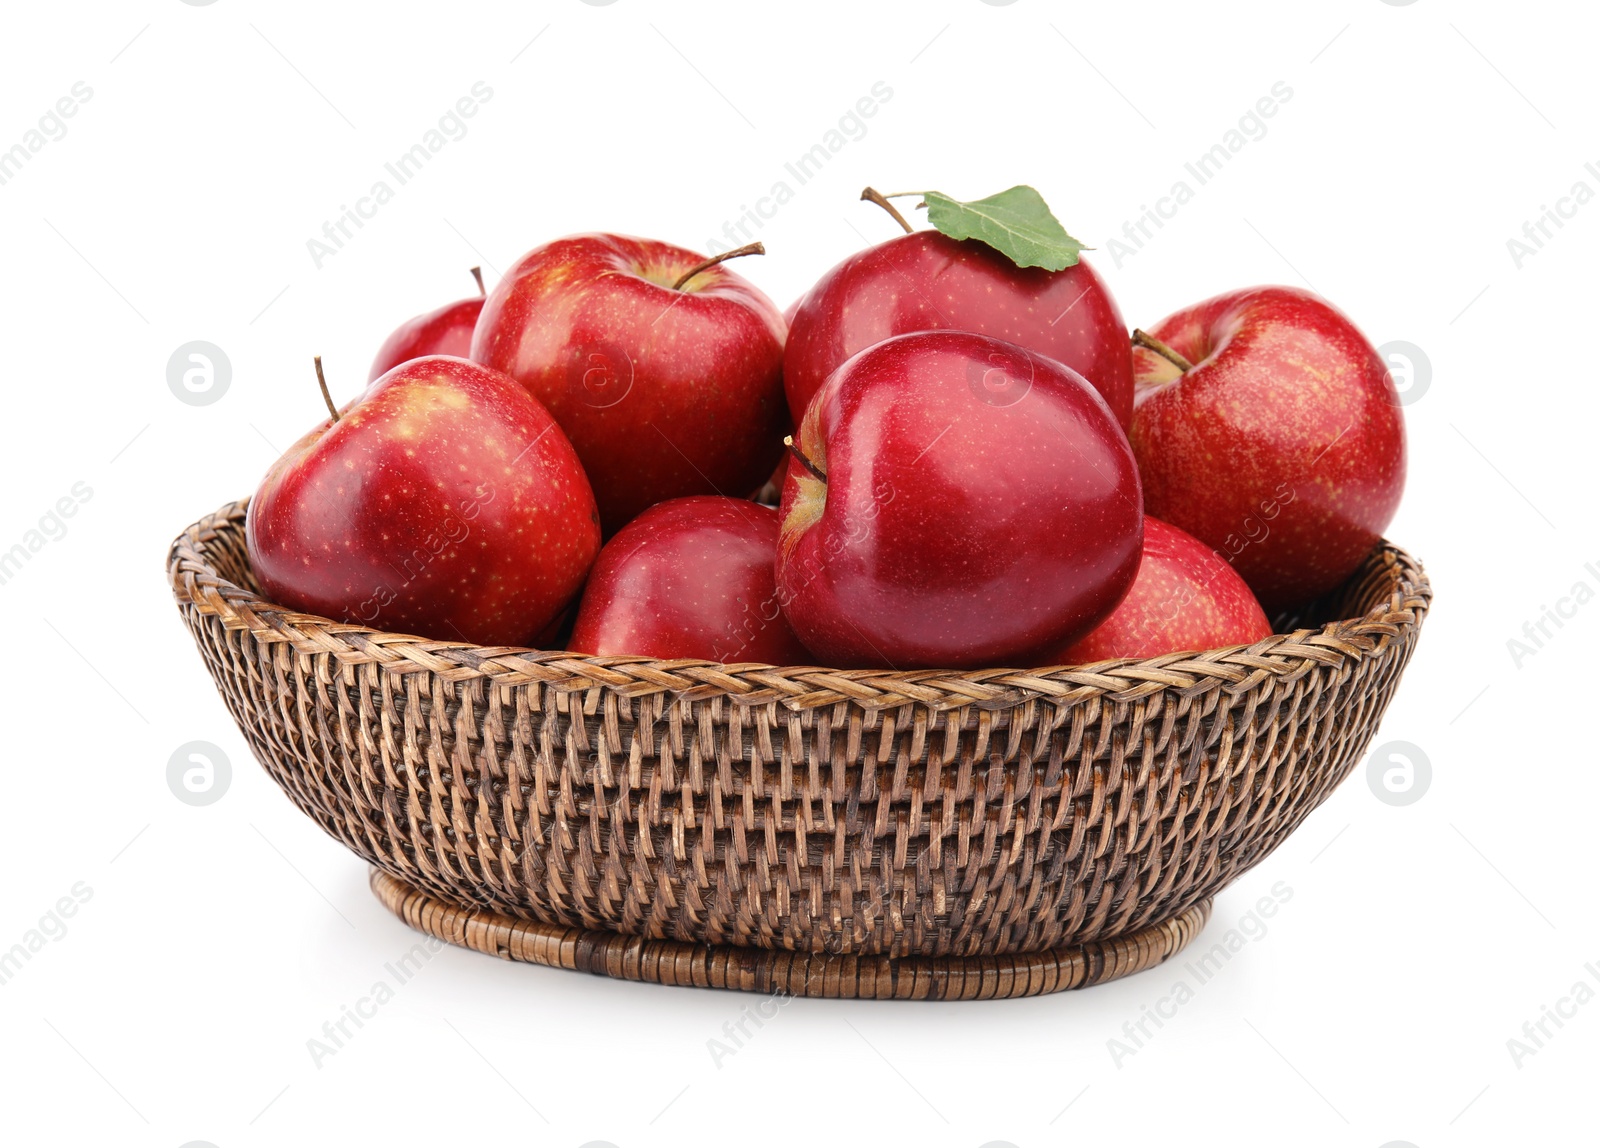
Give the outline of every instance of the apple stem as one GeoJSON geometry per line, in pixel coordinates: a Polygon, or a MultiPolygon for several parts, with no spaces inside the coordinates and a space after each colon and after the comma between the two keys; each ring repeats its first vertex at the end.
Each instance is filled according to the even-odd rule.
{"type": "Polygon", "coordinates": [[[796,445],[792,436],[786,436],[783,441],[785,446],[793,457],[811,474],[820,481],[826,484],[827,480],[826,473],[817,467],[796,445]]]}
{"type": "Polygon", "coordinates": [[[475,266],[470,269],[471,274],[475,280],[481,297],[486,297],[486,291],[482,274],[481,267],[475,266]]]}
{"type": "Polygon", "coordinates": [[[896,207],[890,202],[889,198],[869,186],[864,188],[860,196],[861,200],[871,202],[881,207],[887,212],[902,226],[906,233],[910,233],[915,230],[896,207]]]}
{"type": "Polygon", "coordinates": [[[763,242],[757,241],[720,254],[691,269],[679,278],[673,285],[673,290],[683,290],[686,284],[700,273],[729,259],[754,254],[766,254],[763,242]]]}
{"type": "Polygon", "coordinates": [[[314,364],[317,378],[322,396],[329,411],[333,422],[337,422],[340,417],[339,412],[331,397],[325,378],[320,355],[314,357],[314,364]]]}
{"type": "Polygon", "coordinates": [[[1187,372],[1193,368],[1193,364],[1172,348],[1160,340],[1139,329],[1134,329],[1131,338],[1132,345],[1152,351],[1174,365],[1182,372],[1187,372]]]}

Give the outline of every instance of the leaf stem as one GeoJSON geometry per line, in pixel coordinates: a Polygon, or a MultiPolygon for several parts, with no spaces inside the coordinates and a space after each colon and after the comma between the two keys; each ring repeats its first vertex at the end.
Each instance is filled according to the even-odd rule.
{"type": "Polygon", "coordinates": [[[1131,338],[1132,345],[1152,351],[1175,366],[1182,372],[1186,373],[1193,368],[1193,364],[1172,348],[1160,340],[1139,329],[1134,329],[1131,338]]]}
{"type": "Polygon", "coordinates": [[[915,230],[896,207],[889,201],[890,197],[885,196],[869,186],[864,188],[860,196],[861,200],[874,203],[890,214],[902,227],[907,234],[915,230]]]}
{"type": "Polygon", "coordinates": [[[331,397],[325,378],[320,355],[314,357],[315,370],[321,393],[333,422],[337,422],[341,416],[331,397]]]}
{"type": "Polygon", "coordinates": [[[757,241],[717,255],[686,272],[673,285],[673,290],[683,290],[686,284],[700,273],[729,259],[754,254],[765,254],[764,244],[757,241]]]}
{"type": "Polygon", "coordinates": [[[786,436],[783,441],[785,446],[793,457],[812,475],[818,480],[826,484],[828,479],[826,473],[817,467],[799,448],[794,441],[793,436],[786,436]]]}

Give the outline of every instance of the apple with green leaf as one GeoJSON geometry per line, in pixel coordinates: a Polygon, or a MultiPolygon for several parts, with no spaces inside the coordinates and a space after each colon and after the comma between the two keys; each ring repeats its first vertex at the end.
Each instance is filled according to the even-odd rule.
{"type": "Polygon", "coordinates": [[[784,383],[792,418],[798,426],[810,401],[834,370],[852,355],[887,338],[915,331],[957,329],[1003,339],[1061,362],[1086,378],[1106,400],[1121,426],[1128,426],[1133,400],[1132,362],[1123,318],[1103,281],[1079,255],[1082,246],[1065,231],[1036,190],[1022,185],[985,199],[963,203],[937,192],[918,192],[934,230],[915,230],[886,197],[869,188],[862,195],[887,209],[908,233],[853,254],[824,275],[796,304],[784,355],[784,383]]]}

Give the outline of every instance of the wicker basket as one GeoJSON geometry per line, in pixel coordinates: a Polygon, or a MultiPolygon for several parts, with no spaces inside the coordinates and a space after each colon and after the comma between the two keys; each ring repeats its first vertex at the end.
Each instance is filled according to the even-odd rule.
{"type": "Polygon", "coordinates": [[[288,611],[260,599],[245,555],[243,502],[192,525],[171,546],[168,575],[182,614],[228,707],[261,763],[299,808],[373,866],[374,892],[416,928],[499,956],[641,980],[826,996],[1012,997],[1094,983],[1160,963],[1200,930],[1212,896],[1274,849],[1348,773],[1368,745],[1413,648],[1431,595],[1420,565],[1385,542],[1343,589],[1304,613],[1304,627],[1243,647],[1052,670],[861,671],[586,656],[423,640],[288,611]]]}

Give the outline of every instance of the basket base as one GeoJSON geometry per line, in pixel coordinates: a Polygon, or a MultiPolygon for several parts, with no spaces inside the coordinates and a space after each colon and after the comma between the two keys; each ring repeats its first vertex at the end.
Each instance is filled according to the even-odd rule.
{"type": "Polygon", "coordinates": [[[969,957],[900,957],[836,955],[651,939],[528,921],[481,909],[467,910],[428,895],[375,868],[369,882],[381,903],[410,926],[446,942],[506,959],[648,983],[823,998],[938,1000],[980,1000],[1025,997],[1091,986],[1152,968],[1182,950],[1201,930],[1212,911],[1209,898],[1178,915],[1123,936],[1041,952],[969,957]]]}

